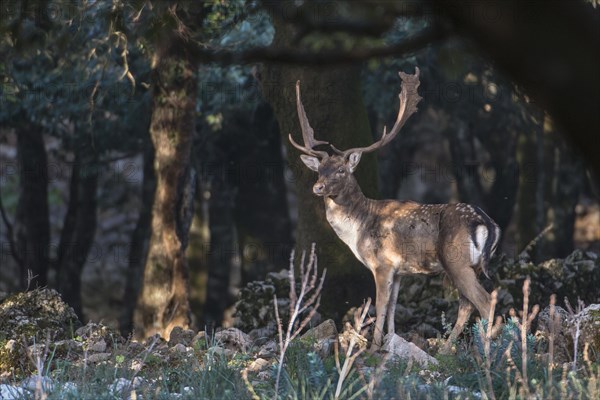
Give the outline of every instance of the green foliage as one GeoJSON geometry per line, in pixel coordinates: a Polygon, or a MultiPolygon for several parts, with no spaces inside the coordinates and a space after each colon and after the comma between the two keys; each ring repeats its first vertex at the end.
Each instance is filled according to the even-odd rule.
{"type": "MultiPolygon", "coordinates": [[[[520,366],[522,354],[522,350],[520,324],[511,318],[505,323],[499,336],[490,343],[490,357],[492,364],[492,368],[501,372],[506,366],[508,352],[511,359],[520,366]]],[[[478,353],[481,358],[485,358],[485,353],[484,346],[488,323],[488,320],[482,320],[472,327],[473,344],[478,353]]],[[[532,334],[527,334],[527,352],[531,357],[535,344],[535,338],[532,334]]]]}

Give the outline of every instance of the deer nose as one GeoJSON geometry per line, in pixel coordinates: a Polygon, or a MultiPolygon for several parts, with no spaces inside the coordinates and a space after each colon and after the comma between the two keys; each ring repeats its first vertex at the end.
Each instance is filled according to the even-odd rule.
{"type": "Polygon", "coordinates": [[[313,192],[318,195],[323,193],[325,186],[323,183],[317,182],[313,187],[313,192]]]}

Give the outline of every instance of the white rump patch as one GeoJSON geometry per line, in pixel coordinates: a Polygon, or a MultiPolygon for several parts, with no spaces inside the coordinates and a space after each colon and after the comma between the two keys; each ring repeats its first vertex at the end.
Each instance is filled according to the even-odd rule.
{"type": "Polygon", "coordinates": [[[470,247],[471,265],[474,265],[480,262],[483,251],[488,235],[488,229],[483,225],[479,225],[475,230],[475,242],[472,240],[469,241],[470,247]]]}

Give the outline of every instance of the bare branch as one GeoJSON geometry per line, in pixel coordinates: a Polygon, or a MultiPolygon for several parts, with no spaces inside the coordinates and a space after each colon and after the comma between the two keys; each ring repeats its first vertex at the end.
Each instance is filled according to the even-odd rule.
{"type": "Polygon", "coordinates": [[[393,56],[397,57],[420,50],[426,46],[448,38],[450,33],[448,28],[438,26],[434,28],[427,28],[412,37],[401,42],[379,47],[367,47],[349,50],[339,50],[320,52],[301,50],[294,48],[257,47],[243,51],[225,51],[205,48],[205,44],[189,41],[186,46],[191,57],[200,63],[239,64],[262,62],[302,65],[340,65],[354,63],[376,58],[393,56]]]}

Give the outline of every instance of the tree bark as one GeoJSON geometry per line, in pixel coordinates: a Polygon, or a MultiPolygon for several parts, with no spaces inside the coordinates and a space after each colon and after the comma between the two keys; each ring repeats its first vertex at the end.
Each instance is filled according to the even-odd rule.
{"type": "Polygon", "coordinates": [[[279,270],[285,267],[289,259],[289,254],[292,248],[291,224],[287,202],[287,190],[284,179],[284,165],[279,130],[271,107],[265,103],[260,103],[254,111],[249,122],[249,132],[239,132],[245,134],[246,142],[238,163],[241,175],[239,182],[239,192],[236,198],[235,212],[242,265],[242,284],[264,278],[268,272],[279,270]]]}
{"type": "Polygon", "coordinates": [[[235,268],[239,268],[239,250],[234,218],[234,208],[236,188],[231,187],[227,180],[214,177],[210,187],[211,195],[209,211],[210,245],[207,260],[208,264],[207,295],[203,321],[207,331],[211,332],[222,323],[225,309],[235,302],[231,288],[231,280],[232,272],[235,268]]]}
{"type": "Polygon", "coordinates": [[[195,126],[195,106],[197,79],[195,66],[182,51],[183,47],[182,39],[173,32],[169,32],[167,39],[158,44],[152,73],[153,95],[153,112],[151,120],[150,134],[155,150],[154,164],[157,183],[152,213],[152,232],[141,291],[134,314],[135,336],[141,339],[157,333],[167,337],[174,326],[188,327],[190,323],[188,269],[185,252],[192,215],[190,211],[193,206],[193,180],[190,168],[190,152],[195,126]]]}
{"type": "Polygon", "coordinates": [[[62,230],[57,255],[56,265],[57,273],[57,285],[64,301],[71,306],[82,321],[84,317],[82,308],[81,285],[81,277],[83,269],[94,240],[97,222],[97,203],[96,192],[98,184],[98,168],[97,161],[94,156],[83,156],[82,151],[77,149],[70,182],[69,203],[62,230]]]}
{"type": "Polygon", "coordinates": [[[149,140],[144,151],[143,162],[143,178],[140,197],[141,197],[141,207],[135,227],[132,233],[128,258],[128,265],[123,303],[123,312],[120,318],[120,329],[122,336],[127,337],[133,331],[133,319],[136,302],[141,287],[144,268],[151,234],[152,208],[154,201],[154,196],[156,189],[156,179],[154,171],[154,148],[149,140]]]}
{"type": "Polygon", "coordinates": [[[23,290],[46,286],[49,263],[49,252],[50,230],[49,223],[47,157],[41,128],[27,124],[17,129],[17,154],[19,166],[20,188],[16,222],[15,223],[17,242],[17,248],[22,264],[20,274],[20,285],[23,290]],[[28,270],[31,271],[31,281],[28,281],[28,270]]]}
{"type": "MultiPolygon", "coordinates": [[[[537,217],[539,204],[536,200],[537,194],[540,190],[544,191],[545,183],[541,181],[542,189],[539,182],[540,170],[545,169],[545,165],[540,164],[539,153],[536,148],[536,137],[535,132],[530,131],[519,134],[519,141],[517,149],[517,158],[519,165],[519,187],[517,201],[518,206],[517,225],[517,234],[515,246],[516,255],[523,251],[528,244],[532,240],[542,231],[545,217],[540,221],[537,217]]],[[[540,246],[536,246],[532,250],[531,258],[535,260],[540,246]]],[[[544,139],[538,135],[537,140],[544,139]]]]}
{"type": "MultiPolygon", "coordinates": [[[[272,106],[278,121],[283,140],[286,145],[288,162],[292,170],[297,195],[298,215],[296,234],[296,247],[299,252],[308,250],[312,242],[316,242],[320,269],[328,268],[320,313],[337,318],[353,305],[357,305],[374,293],[374,283],[368,272],[332,230],[326,220],[323,199],[312,194],[312,188],[317,176],[302,164],[299,158],[300,153],[290,145],[287,136],[290,132],[298,139],[301,133],[295,102],[295,84],[298,79],[301,83],[303,101],[308,117],[318,139],[327,141],[342,149],[351,147],[364,146],[374,142],[361,92],[358,66],[327,68],[312,67],[308,68],[267,64],[262,71],[261,83],[263,94],[272,106]]],[[[364,193],[369,197],[375,197],[377,193],[376,159],[374,154],[365,154],[355,174],[364,193]]],[[[274,19],[276,33],[272,46],[290,46],[294,33],[291,28],[277,19],[274,19]]]]}
{"type": "Polygon", "coordinates": [[[551,127],[546,134],[549,140],[546,153],[543,157],[548,160],[550,174],[546,174],[546,204],[545,215],[547,223],[553,223],[553,228],[544,238],[539,247],[539,261],[552,258],[564,258],[574,250],[574,238],[575,210],[583,184],[584,172],[582,163],[575,151],[557,131],[552,128],[552,122],[547,120],[543,125],[551,127]]]}

